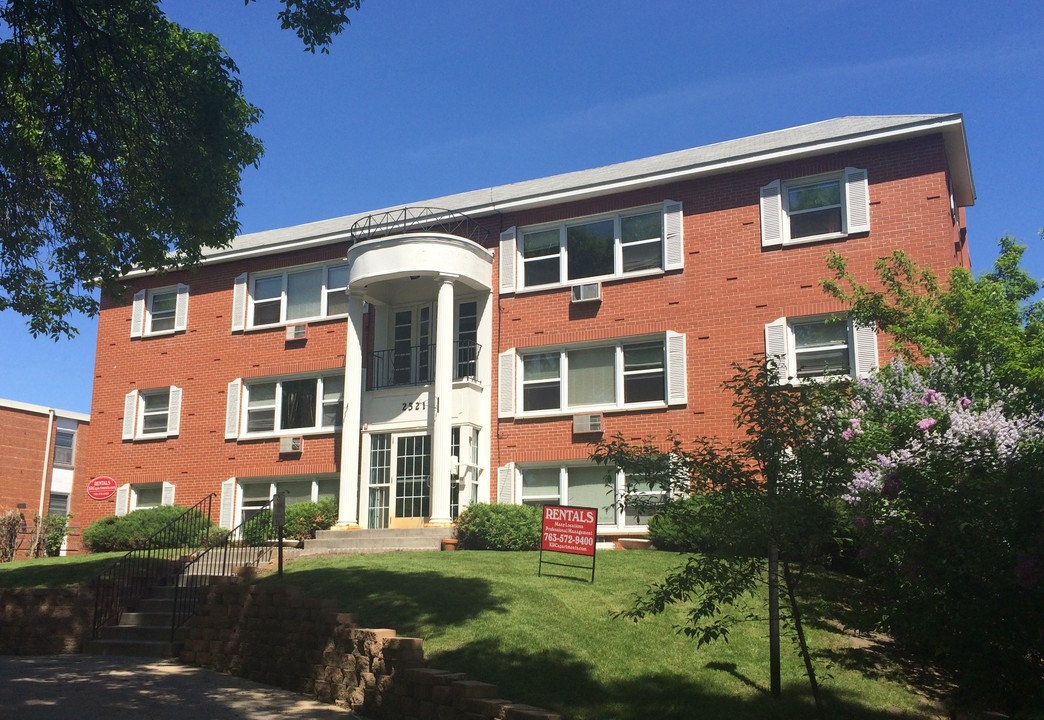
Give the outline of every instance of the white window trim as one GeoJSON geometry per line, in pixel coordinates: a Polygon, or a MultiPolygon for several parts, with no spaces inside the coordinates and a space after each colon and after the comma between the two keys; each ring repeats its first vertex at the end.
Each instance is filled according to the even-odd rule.
{"type": "MultiPolygon", "coordinates": [[[[276,476],[231,478],[222,483],[222,498],[221,521],[230,523],[229,529],[242,523],[242,517],[244,506],[244,486],[250,485],[255,486],[268,485],[267,499],[268,503],[277,491],[277,487],[280,483],[311,482],[310,500],[301,502],[319,502],[319,484],[324,481],[337,481],[339,476],[335,473],[319,473],[314,474],[276,476]],[[224,515],[226,501],[231,507],[230,515],[226,520],[224,515]]],[[[261,501],[252,501],[252,504],[261,501]]],[[[220,527],[226,527],[223,523],[220,527]]]]}
{"type": "Polygon", "coordinates": [[[760,200],[762,247],[798,245],[846,238],[851,235],[870,232],[869,197],[866,169],[847,167],[840,171],[786,180],[778,179],[760,189],[760,200]],[[840,232],[795,238],[790,238],[790,217],[788,211],[789,189],[833,180],[839,181],[840,187],[842,228],[840,232]]]}
{"type": "MultiPolygon", "coordinates": [[[[683,269],[684,259],[683,214],[681,201],[667,200],[660,204],[637,207],[611,213],[572,218],[566,220],[521,228],[511,227],[500,234],[500,292],[520,294],[570,286],[578,284],[663,275],[670,271],[683,269]],[[568,263],[567,228],[602,221],[609,219],[614,220],[614,271],[609,274],[571,279],[567,279],[568,263]],[[660,267],[627,272],[623,272],[623,246],[621,227],[621,219],[659,211],[661,215],[660,267]],[[522,252],[522,239],[526,233],[553,230],[559,230],[559,281],[529,286],[525,284],[525,259],[522,252]]],[[[651,239],[627,244],[636,245],[655,242],[651,239]]]]}
{"type": "Polygon", "coordinates": [[[618,338],[611,341],[527,348],[523,350],[510,349],[499,355],[498,416],[527,418],[554,417],[589,412],[623,412],[646,409],[657,409],[686,404],[685,338],[683,334],[669,332],[650,335],[618,338]],[[614,402],[574,406],[561,405],[553,409],[528,411],[524,409],[524,356],[557,352],[560,356],[559,397],[564,404],[568,397],[568,371],[567,354],[572,351],[595,348],[614,348],[614,402]],[[662,342],[664,349],[664,400],[628,403],[624,402],[624,346],[636,345],[651,342],[662,342]]]}
{"type": "MultiPolygon", "coordinates": [[[[319,425],[309,428],[276,429],[271,431],[247,432],[250,385],[275,383],[277,385],[274,403],[274,421],[277,425],[281,419],[282,401],[281,383],[291,381],[317,379],[317,422],[321,422],[323,406],[323,379],[332,377],[343,378],[343,369],[335,369],[331,371],[281,376],[260,377],[245,379],[239,378],[229,383],[226,407],[226,439],[259,439],[292,436],[319,435],[341,432],[342,424],[336,424],[332,426],[319,425]]],[[[345,401],[342,389],[342,406],[345,401]]]]}
{"type": "Polygon", "coordinates": [[[327,286],[330,269],[348,266],[343,260],[308,264],[271,271],[262,271],[236,277],[233,304],[233,331],[242,330],[246,331],[263,330],[290,325],[347,317],[347,313],[328,314],[328,301],[330,290],[327,286]],[[288,275],[322,268],[322,283],[320,293],[320,311],[318,315],[292,319],[286,319],[288,275]],[[257,281],[276,277],[281,278],[282,289],[279,300],[280,306],[280,320],[276,322],[260,325],[254,324],[254,289],[257,281]],[[242,303],[243,325],[237,323],[240,303],[242,303]],[[238,293],[242,295],[242,300],[234,296],[238,293]]]}
{"type": "MultiPolygon", "coordinates": [[[[512,489],[510,493],[499,493],[498,502],[511,502],[522,505],[527,501],[554,500],[561,503],[564,496],[568,503],[568,471],[572,468],[585,468],[592,467],[591,463],[571,462],[510,464],[501,468],[505,480],[510,478],[512,482],[512,489]],[[523,496],[523,471],[538,469],[557,469],[559,473],[559,491],[556,495],[523,496]]],[[[617,467],[616,472],[615,494],[613,500],[616,506],[615,514],[617,519],[615,523],[598,523],[596,532],[601,535],[613,535],[648,531],[648,523],[626,524],[626,511],[620,507],[620,500],[627,496],[649,496],[658,495],[669,496],[669,491],[644,490],[628,493],[625,473],[617,467]]],[[[606,494],[607,502],[610,497],[606,494]]]]}
{"type": "Polygon", "coordinates": [[[115,513],[116,516],[123,516],[137,509],[143,509],[138,507],[138,489],[145,486],[161,485],[161,499],[159,505],[149,507],[169,506],[174,504],[175,490],[175,484],[163,481],[165,482],[133,483],[127,483],[117,488],[115,513]]]}
{"type": "Polygon", "coordinates": [[[779,380],[781,384],[799,385],[804,383],[843,380],[865,377],[880,366],[876,330],[871,327],[858,326],[850,320],[846,320],[848,335],[848,348],[850,373],[825,376],[817,376],[802,379],[791,375],[791,370],[797,367],[797,356],[794,332],[794,324],[821,322],[833,317],[844,316],[843,312],[816,315],[783,317],[765,325],[766,355],[775,359],[781,370],[779,380]]]}
{"type": "Polygon", "coordinates": [[[163,432],[144,433],[144,411],[145,395],[158,394],[163,392],[165,388],[152,388],[144,390],[133,390],[125,395],[122,440],[146,441],[169,438],[180,435],[180,420],[182,401],[182,389],[175,386],[168,386],[166,390],[168,397],[167,426],[163,432]]]}
{"type": "Polygon", "coordinates": [[[132,305],[131,337],[136,338],[164,336],[184,332],[187,328],[188,303],[190,290],[188,285],[180,283],[176,285],[140,290],[133,296],[132,305]],[[152,306],[155,296],[174,292],[176,296],[174,322],[172,329],[155,331],[151,330],[152,320],[152,306]]]}

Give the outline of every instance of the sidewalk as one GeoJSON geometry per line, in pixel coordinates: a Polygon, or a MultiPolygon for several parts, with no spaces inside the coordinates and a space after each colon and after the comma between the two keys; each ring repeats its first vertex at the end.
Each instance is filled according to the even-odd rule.
{"type": "Polygon", "coordinates": [[[152,661],[148,659],[66,655],[39,657],[0,656],[0,718],[16,718],[20,720],[188,720],[195,717],[213,720],[364,720],[345,709],[319,702],[297,694],[228,675],[170,661],[152,661]]]}

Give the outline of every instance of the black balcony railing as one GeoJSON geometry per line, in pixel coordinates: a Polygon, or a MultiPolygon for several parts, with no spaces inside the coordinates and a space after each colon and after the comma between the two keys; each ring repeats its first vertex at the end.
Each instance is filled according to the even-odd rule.
{"type": "MultiPolygon", "coordinates": [[[[371,353],[369,369],[370,389],[376,390],[380,388],[428,384],[433,382],[435,377],[435,344],[422,344],[424,345],[403,346],[371,353]]],[[[476,369],[481,346],[473,341],[454,342],[454,380],[471,379],[476,378],[476,369]]]]}

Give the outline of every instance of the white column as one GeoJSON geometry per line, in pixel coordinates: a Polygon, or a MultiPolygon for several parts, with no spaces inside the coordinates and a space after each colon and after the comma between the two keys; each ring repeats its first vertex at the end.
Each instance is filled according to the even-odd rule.
{"type": "Polygon", "coordinates": [[[436,280],[439,284],[437,297],[436,320],[435,378],[433,390],[435,410],[432,426],[431,497],[431,516],[429,522],[433,525],[448,525],[452,523],[450,515],[450,456],[453,409],[454,340],[453,323],[455,309],[453,284],[455,276],[442,275],[436,280]]]}
{"type": "Polygon", "coordinates": [[[348,528],[359,528],[359,504],[360,482],[359,475],[361,415],[363,388],[362,367],[363,311],[364,303],[362,294],[349,290],[347,337],[345,359],[344,398],[345,409],[342,425],[338,521],[336,526],[348,528]]]}

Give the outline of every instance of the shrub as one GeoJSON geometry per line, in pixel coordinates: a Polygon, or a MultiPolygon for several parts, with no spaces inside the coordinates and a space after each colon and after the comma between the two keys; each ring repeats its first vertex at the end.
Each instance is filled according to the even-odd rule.
{"type": "MultiPolygon", "coordinates": [[[[331,528],[337,520],[338,509],[336,501],[330,497],[316,502],[295,503],[286,507],[284,538],[302,540],[314,538],[317,531],[331,528]]],[[[277,529],[272,525],[271,510],[266,509],[253,516],[243,527],[243,538],[249,545],[256,545],[271,540],[277,539],[277,529]]]]}
{"type": "Polygon", "coordinates": [[[526,505],[494,504],[477,503],[471,505],[461,513],[455,524],[460,549],[517,551],[526,550],[534,550],[539,549],[542,513],[539,508],[526,505]]]}
{"type": "Polygon", "coordinates": [[[0,562],[10,562],[14,557],[17,549],[18,537],[18,533],[23,521],[22,516],[16,509],[0,513],[0,562]]]}
{"type": "Polygon", "coordinates": [[[213,528],[212,522],[197,510],[191,515],[182,518],[187,509],[180,506],[161,506],[155,508],[136,510],[123,517],[110,516],[99,519],[83,531],[83,541],[86,548],[93,552],[126,551],[134,549],[177,518],[183,520],[152,541],[160,548],[193,547],[206,542],[213,528]]]}
{"type": "Polygon", "coordinates": [[[707,552],[713,549],[712,543],[705,526],[700,520],[700,511],[703,505],[703,497],[698,495],[678,497],[666,503],[660,511],[649,520],[648,537],[656,548],[660,550],[691,553],[700,552],[707,552]]]}

